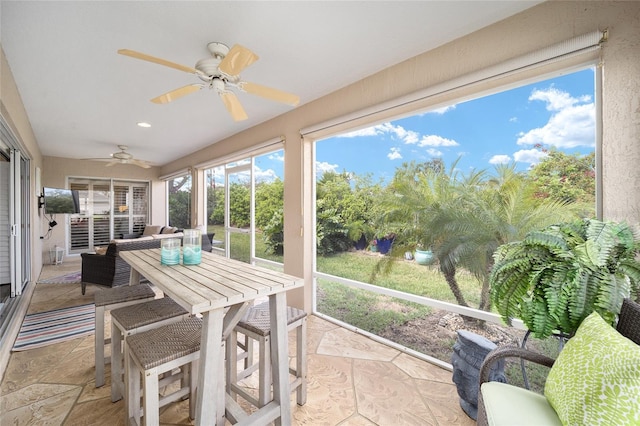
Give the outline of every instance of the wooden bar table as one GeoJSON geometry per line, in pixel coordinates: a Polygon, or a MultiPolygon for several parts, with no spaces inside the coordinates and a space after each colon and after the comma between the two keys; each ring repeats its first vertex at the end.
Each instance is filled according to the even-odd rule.
{"type": "Polygon", "coordinates": [[[138,283],[141,274],[190,313],[203,315],[203,322],[196,407],[196,425],[225,425],[225,416],[233,423],[244,425],[260,425],[274,422],[287,425],[291,424],[290,386],[288,374],[288,349],[286,301],[286,291],[304,286],[303,279],[202,251],[202,261],[200,265],[160,265],[160,248],[120,252],[120,256],[131,266],[131,283],[138,283]],[[244,412],[233,398],[226,398],[224,367],[224,340],[235,326],[253,300],[268,295],[271,319],[271,358],[273,373],[273,401],[250,415],[244,412]]]}

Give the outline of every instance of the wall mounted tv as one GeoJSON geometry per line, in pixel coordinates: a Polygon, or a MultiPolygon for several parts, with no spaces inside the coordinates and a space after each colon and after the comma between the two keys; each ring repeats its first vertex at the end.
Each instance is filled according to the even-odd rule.
{"type": "Polygon", "coordinates": [[[69,189],[49,188],[45,187],[43,190],[44,198],[44,208],[46,214],[75,214],[80,213],[79,202],[79,196],[78,191],[69,189]]]}

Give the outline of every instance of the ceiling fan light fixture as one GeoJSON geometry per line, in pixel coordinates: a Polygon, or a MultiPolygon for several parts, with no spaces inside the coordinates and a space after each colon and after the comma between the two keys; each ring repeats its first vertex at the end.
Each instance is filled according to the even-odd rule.
{"type": "Polygon", "coordinates": [[[226,44],[218,42],[211,42],[207,44],[207,48],[213,57],[221,60],[223,58],[228,54],[230,49],[229,48],[226,44]]]}
{"type": "Polygon", "coordinates": [[[221,76],[219,70],[218,72],[218,67],[222,59],[214,57],[205,58],[198,61],[195,66],[196,69],[203,73],[203,75],[199,75],[200,78],[205,81],[213,77],[221,76]]]}
{"type": "Polygon", "coordinates": [[[222,79],[218,78],[213,78],[211,81],[210,87],[213,89],[220,95],[230,92],[225,88],[225,83],[222,79]]]}
{"type": "Polygon", "coordinates": [[[171,91],[150,100],[157,104],[165,104],[206,87],[214,89],[235,121],[246,120],[248,117],[236,95],[231,88],[281,103],[297,106],[300,100],[298,96],[276,89],[240,80],[240,73],[260,58],[247,47],[236,44],[230,49],[225,43],[211,42],[206,46],[212,56],[199,60],[193,69],[170,61],[127,49],[118,50],[119,54],[165,66],[196,75],[203,83],[191,84],[171,91]]]}
{"type": "Polygon", "coordinates": [[[117,145],[120,151],[116,152],[110,154],[108,158],[84,158],[88,160],[107,161],[106,167],[110,167],[117,164],[130,164],[138,166],[144,168],[149,168],[152,166],[146,162],[146,161],[134,158],[133,155],[127,152],[129,146],[123,145],[117,145]]]}

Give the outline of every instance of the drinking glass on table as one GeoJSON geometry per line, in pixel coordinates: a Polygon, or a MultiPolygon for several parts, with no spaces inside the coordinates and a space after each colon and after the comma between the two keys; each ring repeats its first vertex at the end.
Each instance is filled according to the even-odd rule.
{"type": "Polygon", "coordinates": [[[161,240],[161,264],[168,265],[174,265],[179,264],[180,260],[180,238],[166,238],[161,240]]]}
{"type": "Polygon", "coordinates": [[[200,229],[184,229],[183,244],[183,265],[197,265],[201,263],[201,239],[202,237],[200,229]]]}

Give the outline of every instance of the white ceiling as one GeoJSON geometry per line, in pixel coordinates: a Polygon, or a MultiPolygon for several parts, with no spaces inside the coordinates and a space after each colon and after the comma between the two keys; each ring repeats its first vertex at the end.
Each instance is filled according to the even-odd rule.
{"type": "Polygon", "coordinates": [[[0,3],[0,39],[43,155],[74,158],[107,157],[121,144],[128,145],[133,156],[161,165],[288,111],[293,107],[244,93],[237,94],[249,117],[247,121],[233,122],[215,92],[203,90],[164,105],[152,104],[149,99],[199,80],[195,76],[166,67],[116,54],[118,49],[127,48],[191,67],[200,59],[208,56],[207,43],[213,41],[246,46],[261,58],[242,73],[242,79],[300,95],[302,105],[383,69],[531,7],[540,1],[297,1],[280,2],[264,1],[135,1],[4,1],[0,3]],[[150,130],[135,126],[140,121],[152,123],[150,130]]]}

